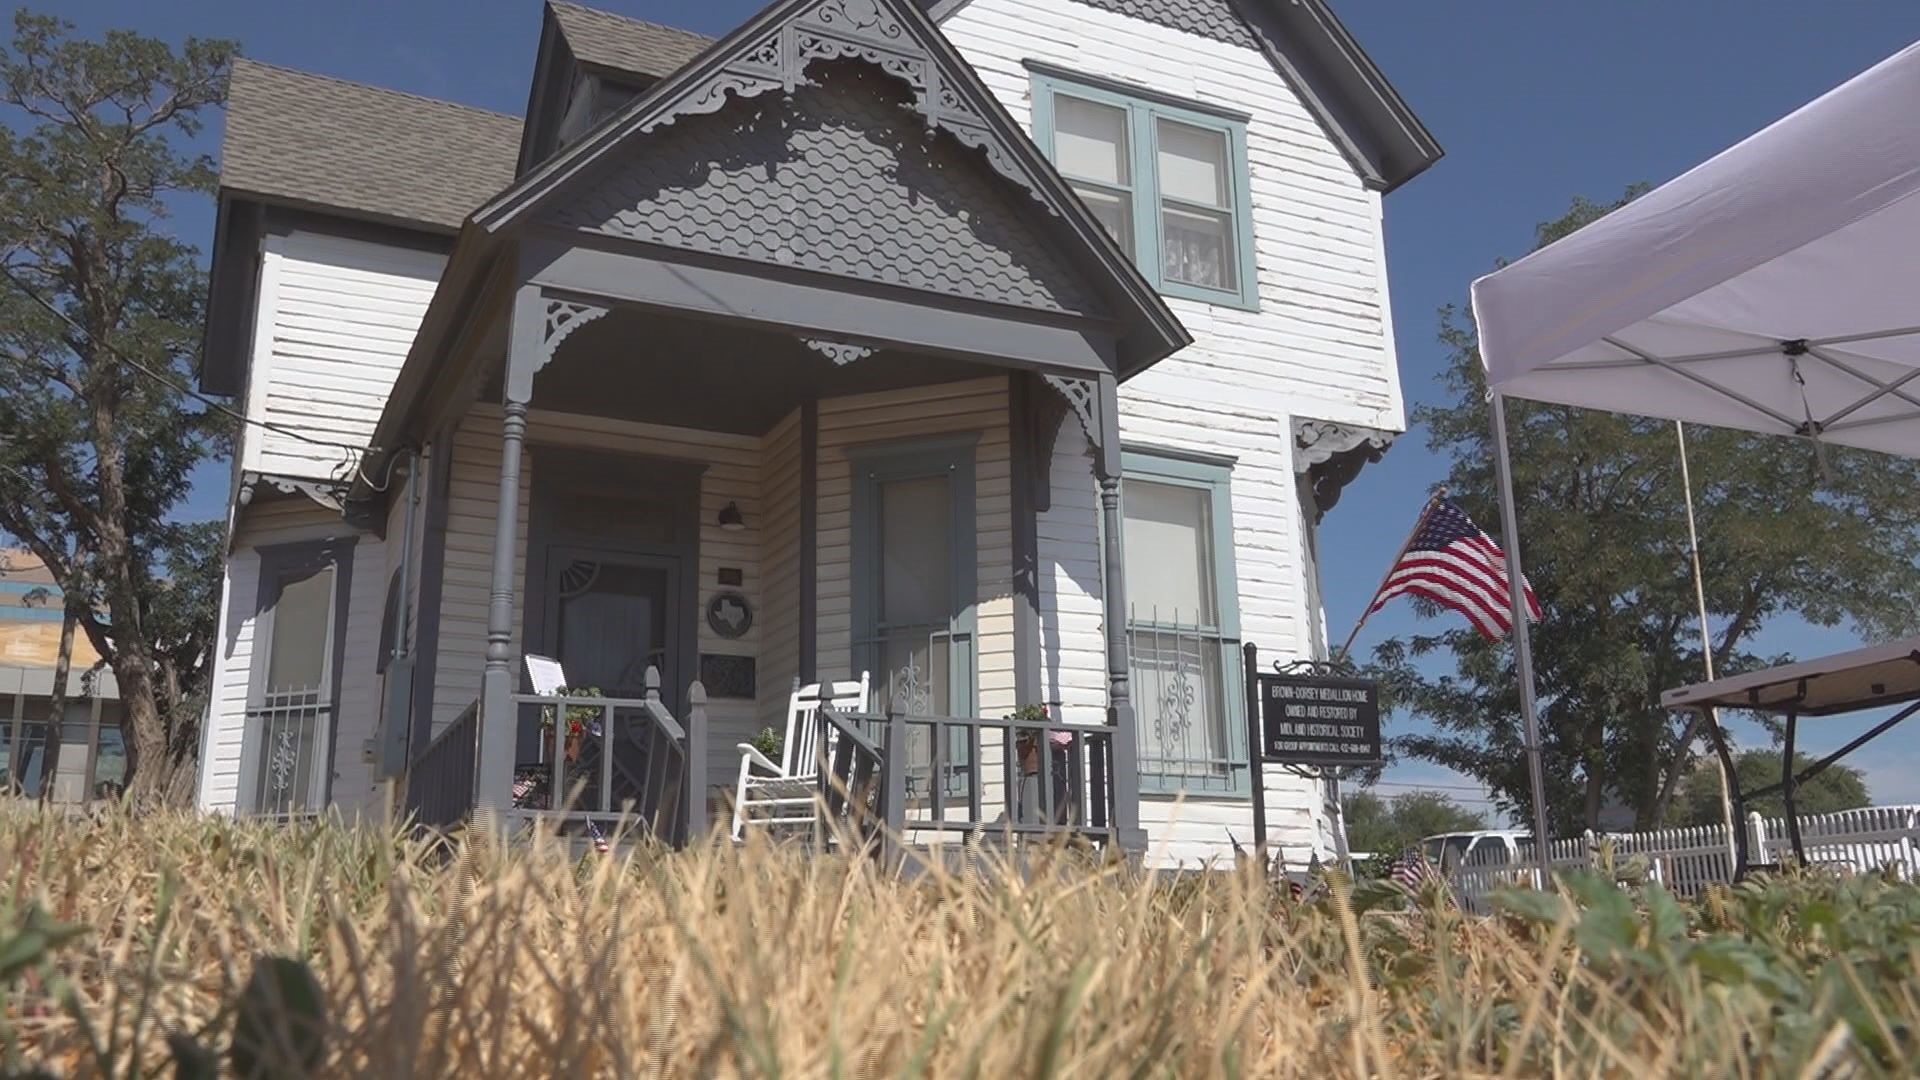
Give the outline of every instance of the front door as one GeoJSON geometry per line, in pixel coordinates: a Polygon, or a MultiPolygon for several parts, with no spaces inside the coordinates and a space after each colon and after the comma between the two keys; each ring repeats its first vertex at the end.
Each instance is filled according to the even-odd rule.
{"type": "MultiPolygon", "coordinates": [[[[648,668],[658,669],[663,706],[678,717],[683,657],[676,628],[683,585],[679,560],[670,556],[640,555],[575,546],[553,546],[545,554],[546,593],[543,653],[561,661],[572,695],[637,700],[646,697],[648,668]]],[[[567,794],[579,810],[609,811],[644,798],[652,721],[640,707],[615,707],[608,739],[587,738],[566,768],[587,787],[567,794]],[[602,769],[607,746],[611,748],[611,768],[602,769]],[[611,786],[603,797],[601,783],[611,786]]],[[[554,751],[536,729],[522,728],[522,760],[554,751]]]]}
{"type": "Polygon", "coordinates": [[[548,551],[547,578],[549,590],[547,621],[551,654],[563,664],[572,689],[595,688],[602,697],[643,698],[646,689],[645,674],[650,666],[660,671],[662,700],[677,714],[682,662],[673,631],[674,614],[680,610],[680,570],[677,559],[662,556],[630,555],[571,547],[556,547],[548,551]]]}
{"type": "MultiPolygon", "coordinates": [[[[659,670],[662,705],[676,717],[682,717],[686,689],[694,671],[693,574],[698,564],[699,468],[687,464],[540,446],[536,451],[527,572],[529,587],[524,640],[528,651],[560,661],[570,690],[629,700],[645,698],[647,669],[659,670]]],[[[600,740],[588,739],[566,766],[566,774],[590,785],[576,806],[585,810],[617,810],[624,800],[640,798],[647,774],[646,750],[653,725],[642,708],[617,708],[612,716],[611,761],[604,760],[600,740]]],[[[542,710],[529,710],[521,717],[520,762],[545,762],[549,753],[542,710]]]]}

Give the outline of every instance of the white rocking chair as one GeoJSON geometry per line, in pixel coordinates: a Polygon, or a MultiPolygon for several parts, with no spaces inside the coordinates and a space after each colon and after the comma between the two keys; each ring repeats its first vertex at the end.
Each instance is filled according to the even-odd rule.
{"type": "MultiPolygon", "coordinates": [[[[815,750],[819,735],[818,710],[821,703],[821,685],[797,686],[791,695],[780,763],[773,762],[748,742],[737,744],[741,754],[731,833],[735,841],[743,838],[745,826],[809,824],[815,820],[818,773],[815,750]]],[[[835,682],[830,702],[838,709],[859,713],[868,707],[870,676],[863,671],[858,682],[835,682]]]]}

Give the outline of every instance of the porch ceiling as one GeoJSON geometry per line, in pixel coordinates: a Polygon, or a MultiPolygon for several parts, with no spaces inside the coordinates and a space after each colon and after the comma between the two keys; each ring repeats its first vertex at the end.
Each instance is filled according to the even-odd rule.
{"type": "Polygon", "coordinates": [[[806,400],[975,378],[999,369],[966,361],[903,351],[884,350],[863,356],[834,349],[844,364],[786,334],[739,324],[666,316],[633,309],[617,309],[568,336],[548,365],[534,379],[531,405],[539,409],[749,435],[763,434],[806,400]]]}

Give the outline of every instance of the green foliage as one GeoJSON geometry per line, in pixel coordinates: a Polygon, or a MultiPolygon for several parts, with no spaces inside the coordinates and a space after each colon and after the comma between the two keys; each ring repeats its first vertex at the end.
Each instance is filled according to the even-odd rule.
{"type": "MultiPolygon", "coordinates": [[[[1683,723],[1658,705],[1660,691],[1698,679],[1703,672],[1675,433],[1670,422],[1513,400],[1507,403],[1515,489],[1526,569],[1546,614],[1533,631],[1551,827],[1561,835],[1596,825],[1600,809],[1615,796],[1634,810],[1639,827],[1657,825],[1696,753],[1678,742],[1683,723]]],[[[1920,462],[1832,447],[1817,455],[1802,442],[1693,426],[1687,432],[1717,670],[1729,674],[1773,661],[1752,651],[1756,633],[1775,619],[1796,617],[1824,627],[1849,622],[1867,637],[1912,633],[1920,607],[1920,462]]],[[[1430,720],[1433,733],[1397,737],[1394,749],[1475,776],[1509,809],[1528,805],[1527,767],[1520,727],[1517,679],[1507,641],[1488,643],[1449,611],[1442,631],[1383,643],[1369,667],[1398,711],[1430,720]]],[[[1414,411],[1432,449],[1448,458],[1450,493],[1484,529],[1500,531],[1488,407],[1474,328],[1460,311],[1442,311],[1440,339],[1450,354],[1441,377],[1444,401],[1414,411]]],[[[1542,246],[1598,218],[1611,208],[1577,198],[1566,216],[1539,228],[1542,246]]],[[[1432,604],[1414,602],[1423,616],[1442,615],[1432,604]]]]}
{"type": "Polygon", "coordinates": [[[784,746],[784,734],[769,726],[761,729],[753,738],[750,744],[767,759],[776,763],[780,761],[784,746]]]}
{"type": "Polygon", "coordinates": [[[1487,827],[1484,816],[1461,806],[1444,793],[1425,791],[1405,792],[1386,800],[1368,789],[1345,794],[1342,804],[1348,847],[1353,850],[1391,857],[1425,837],[1443,833],[1481,830],[1487,827]]]}
{"type": "Polygon", "coordinates": [[[229,424],[179,391],[196,376],[205,286],[197,252],[164,228],[172,204],[212,191],[216,173],[210,157],[179,153],[174,141],[198,134],[204,110],[223,101],[232,44],[189,39],[178,52],[157,40],[118,30],[92,41],[72,38],[71,24],[22,10],[15,15],[13,41],[0,60],[0,384],[0,529],[39,556],[67,595],[82,600],[80,629],[114,669],[126,712],[132,789],[137,797],[160,796],[191,763],[199,742],[190,722],[210,664],[215,526],[183,526],[169,517],[188,491],[192,468],[228,445],[229,424]]]}
{"type": "MultiPolygon", "coordinates": [[[[1796,806],[1801,814],[1821,814],[1868,806],[1871,800],[1863,772],[1843,764],[1834,764],[1796,788],[1796,806]]],[[[1723,821],[1719,769],[1713,760],[1703,762],[1683,779],[1672,823],[1680,825],[1720,825],[1723,821]]],[[[1782,778],[1782,751],[1755,749],[1736,755],[1735,769],[1742,789],[1753,792],[1777,784],[1782,778]]],[[[1746,802],[1746,810],[1768,816],[1781,816],[1785,810],[1783,796],[1776,794],[1746,802]]],[[[1803,771],[1815,761],[1806,754],[1795,753],[1796,771],[1803,771]]]]}

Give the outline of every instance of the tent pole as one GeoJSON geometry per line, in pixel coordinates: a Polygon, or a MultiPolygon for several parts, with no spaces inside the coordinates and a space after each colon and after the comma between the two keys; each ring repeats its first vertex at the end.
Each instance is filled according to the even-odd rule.
{"type": "MultiPolygon", "coordinates": [[[[1715,680],[1715,663],[1708,618],[1688,454],[1683,422],[1675,421],[1675,427],[1682,481],[1689,541],[1689,551],[1696,595],[1700,637],[1702,642],[1705,679],[1709,683],[1715,680]]],[[[1727,827],[1730,859],[1739,861],[1733,849],[1736,825],[1730,792],[1730,779],[1725,765],[1717,761],[1723,818],[1727,827]]],[[[1718,713],[1716,707],[1710,709],[1709,721],[1717,727],[1718,713]]],[[[1680,749],[1683,754],[1691,754],[1691,739],[1680,749]]]]}
{"type": "Polygon", "coordinates": [[[1552,889],[1548,847],[1552,836],[1548,833],[1542,757],[1530,640],[1530,629],[1509,454],[1504,396],[1493,392],[1490,399],[1504,543],[1525,740],[1532,799],[1535,851],[1541,889],[1552,889]]]}

